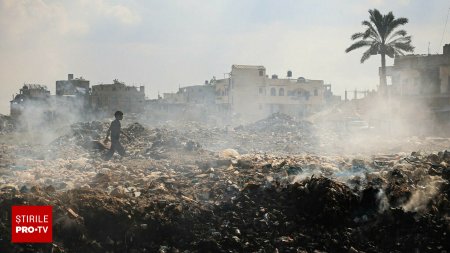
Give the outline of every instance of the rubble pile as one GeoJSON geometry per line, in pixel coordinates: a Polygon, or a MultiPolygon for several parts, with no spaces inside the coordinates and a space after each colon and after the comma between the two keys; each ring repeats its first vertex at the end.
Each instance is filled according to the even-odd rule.
{"type": "MultiPolygon", "coordinates": [[[[177,128],[178,131],[183,133],[187,138],[198,141],[205,149],[217,152],[224,149],[232,148],[242,153],[268,152],[274,154],[295,154],[308,152],[316,153],[318,146],[319,139],[315,133],[315,128],[308,121],[298,121],[287,115],[280,113],[276,113],[263,120],[247,125],[241,125],[236,127],[226,126],[218,126],[214,127],[206,126],[196,122],[187,122],[183,128],[177,128]]],[[[174,128],[168,125],[164,128],[174,128]]]]}
{"type": "MultiPolygon", "coordinates": [[[[109,123],[89,122],[72,125],[71,132],[58,138],[49,145],[1,145],[0,184],[0,235],[11,235],[11,205],[53,205],[53,244],[11,244],[8,236],[0,238],[0,248],[8,252],[261,252],[439,252],[450,249],[450,152],[419,152],[366,156],[323,155],[256,152],[244,153],[239,149],[212,150],[204,140],[227,134],[227,129],[214,128],[198,140],[204,129],[187,127],[183,129],[147,128],[136,122],[122,128],[132,139],[122,141],[130,156],[124,157],[114,156],[111,161],[103,161],[100,156],[106,151],[85,146],[85,142],[104,137],[109,123]]],[[[261,130],[260,134],[247,139],[274,147],[281,128],[287,130],[302,127],[291,119],[279,115],[255,124],[229,131],[234,137],[261,130]],[[271,140],[261,140],[261,136],[273,136],[271,140]],[[272,135],[270,125],[277,129],[272,135]]],[[[241,147],[252,147],[247,143],[243,143],[241,147]]]]}
{"type": "Polygon", "coordinates": [[[292,131],[300,131],[305,132],[308,134],[312,134],[314,129],[313,130],[313,126],[310,122],[302,120],[303,121],[298,121],[294,120],[291,116],[281,113],[274,113],[266,118],[251,124],[242,127],[249,132],[269,132],[274,134],[276,133],[280,133],[292,131]]]}
{"type": "Polygon", "coordinates": [[[67,145],[71,146],[76,145],[84,147],[89,149],[94,147],[92,142],[95,140],[102,140],[106,136],[106,131],[109,127],[109,124],[105,122],[94,121],[90,122],[81,122],[75,123],[70,126],[70,131],[66,134],[60,137],[55,139],[50,145],[54,147],[68,146],[67,145]]]}
{"type": "Polygon", "coordinates": [[[408,136],[398,136],[391,133],[381,133],[369,128],[353,129],[342,124],[318,124],[314,125],[305,120],[299,121],[287,115],[277,113],[255,123],[233,127],[229,125],[221,126],[213,126],[196,122],[186,122],[180,127],[179,123],[169,122],[159,127],[163,129],[170,129],[176,131],[184,136],[201,144],[204,149],[216,152],[229,148],[233,148],[242,154],[253,153],[288,154],[346,155],[367,155],[405,152],[409,153],[418,150],[430,152],[447,149],[450,142],[450,138],[440,137],[408,136]]]}
{"type": "MultiPolygon", "coordinates": [[[[442,152],[431,155],[416,153],[406,156],[387,156],[364,159],[347,157],[299,156],[276,156],[265,154],[240,155],[229,151],[184,161],[163,159],[157,160],[124,158],[120,163],[85,160],[86,168],[73,166],[63,172],[87,171],[75,181],[85,184],[67,189],[63,189],[46,181],[31,187],[2,186],[0,193],[0,216],[6,218],[0,224],[1,234],[10,234],[10,206],[20,204],[48,204],[54,206],[54,245],[24,245],[10,244],[8,240],[0,240],[0,247],[10,252],[25,248],[38,252],[54,251],[61,252],[125,252],[196,252],[249,252],[262,250],[285,252],[340,251],[363,252],[402,251],[440,251],[449,248],[450,236],[449,201],[450,193],[449,172],[450,152],[442,152]]],[[[67,180],[75,175],[68,175],[67,180]]],[[[21,176],[22,171],[15,175],[21,176]]]]}

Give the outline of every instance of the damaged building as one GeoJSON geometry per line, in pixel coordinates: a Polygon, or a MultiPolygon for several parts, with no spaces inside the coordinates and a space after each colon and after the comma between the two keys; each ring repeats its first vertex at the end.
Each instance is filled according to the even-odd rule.
{"type": "Polygon", "coordinates": [[[21,115],[29,103],[46,105],[49,103],[50,93],[46,86],[38,84],[24,84],[22,88],[20,89],[19,94],[14,95],[12,101],[10,101],[10,113],[11,117],[15,118],[21,115]]]}
{"type": "Polygon", "coordinates": [[[159,108],[165,111],[170,112],[175,112],[188,109],[195,110],[208,107],[211,108],[211,105],[215,105],[215,87],[210,83],[206,81],[204,85],[193,85],[184,87],[180,87],[176,93],[163,93],[163,99],[159,101],[159,108]]]}
{"type": "Polygon", "coordinates": [[[56,96],[62,99],[61,103],[66,103],[80,107],[86,109],[89,107],[90,101],[90,84],[89,80],[86,80],[82,77],[78,78],[74,78],[73,74],[68,74],[68,80],[62,80],[56,81],[56,96]]]}
{"type": "Polygon", "coordinates": [[[136,87],[132,86],[128,86],[114,79],[113,84],[105,84],[95,85],[90,89],[90,81],[80,77],[75,79],[73,74],[68,74],[67,80],[60,80],[56,81],[56,95],[51,95],[46,86],[35,84],[25,84],[20,90],[19,94],[15,95],[10,103],[11,116],[16,119],[26,111],[29,115],[24,117],[36,116],[41,118],[45,121],[58,119],[63,121],[70,118],[75,118],[85,115],[81,112],[90,112],[111,113],[118,110],[124,111],[126,113],[142,112],[144,108],[145,98],[145,90],[144,86],[136,87]],[[44,113],[44,117],[38,116],[44,113]]]}
{"type": "Polygon", "coordinates": [[[387,75],[391,77],[392,83],[391,94],[403,96],[434,95],[444,95],[449,94],[450,66],[450,44],[448,44],[443,47],[443,54],[429,55],[415,55],[397,56],[394,61],[394,65],[386,68],[387,75]]]}
{"type": "Polygon", "coordinates": [[[82,78],[73,78],[73,74],[68,74],[68,80],[62,80],[56,81],[56,95],[51,95],[46,86],[35,84],[24,84],[24,85],[10,103],[11,117],[18,120],[21,115],[23,119],[35,118],[34,122],[38,122],[38,125],[44,122],[53,122],[56,118],[63,121],[74,115],[78,115],[78,112],[89,110],[89,98],[90,94],[89,87],[89,81],[82,78]]]}
{"type": "Polygon", "coordinates": [[[198,85],[188,86],[180,88],[176,93],[163,93],[164,101],[165,101],[171,104],[200,104],[209,105],[215,103],[214,99],[214,95],[215,91],[214,87],[208,83],[204,85],[198,85]]]}
{"type": "Polygon", "coordinates": [[[412,55],[398,56],[394,59],[394,65],[386,68],[386,75],[391,78],[392,85],[388,88],[391,96],[403,101],[409,102],[415,104],[421,104],[426,105],[427,110],[433,111],[439,122],[450,123],[450,44],[446,44],[443,48],[443,54],[412,55]]]}
{"type": "Polygon", "coordinates": [[[124,85],[126,84],[115,79],[112,84],[105,84],[93,85],[90,98],[91,106],[94,111],[102,111],[112,113],[115,111],[120,110],[126,113],[142,112],[144,108],[145,100],[145,90],[144,86],[137,87],[124,85]]]}

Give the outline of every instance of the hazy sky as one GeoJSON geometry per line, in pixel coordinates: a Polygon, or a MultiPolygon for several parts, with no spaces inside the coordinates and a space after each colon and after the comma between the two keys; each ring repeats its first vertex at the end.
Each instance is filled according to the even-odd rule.
{"type": "MultiPolygon", "coordinates": [[[[181,86],[200,84],[214,76],[223,79],[223,73],[230,72],[232,64],[264,65],[269,75],[276,74],[283,78],[288,70],[292,71],[294,77],[302,76],[309,79],[321,79],[331,84],[334,94],[343,95],[344,89],[374,89],[378,81],[379,56],[374,56],[360,65],[361,49],[347,54],[343,51],[351,44],[350,35],[363,30],[360,21],[368,19],[368,9],[377,8],[383,13],[392,11],[396,17],[407,17],[409,22],[404,28],[412,35],[416,54],[426,54],[430,42],[430,53],[442,53],[442,45],[450,41],[449,24],[444,28],[450,1],[438,0],[341,0],[330,1],[294,0],[139,0],[117,1],[95,0],[0,0],[0,113],[9,115],[9,101],[24,83],[37,83],[46,85],[54,95],[56,80],[65,80],[68,73],[90,80],[92,85],[100,83],[110,83],[116,78],[130,85],[145,85],[148,98],[155,98],[158,92],[175,92],[181,86]]],[[[391,65],[393,61],[389,59],[387,64],[391,65]]]]}

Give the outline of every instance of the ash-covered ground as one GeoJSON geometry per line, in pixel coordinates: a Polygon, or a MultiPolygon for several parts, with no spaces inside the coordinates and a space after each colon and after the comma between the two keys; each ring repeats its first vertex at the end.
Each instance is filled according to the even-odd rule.
{"type": "Polygon", "coordinates": [[[263,120],[242,126],[214,125],[196,122],[165,122],[156,124],[130,121],[123,123],[124,131],[132,136],[132,140],[122,139],[129,156],[122,158],[116,154],[111,161],[104,161],[101,157],[105,150],[94,141],[104,139],[109,121],[79,122],[66,129],[53,129],[51,138],[41,130],[32,132],[8,131],[1,134],[0,165],[0,249],[5,252],[448,252],[450,248],[450,166],[450,138],[402,136],[377,132],[370,128],[348,129],[296,120],[281,114],[275,114],[263,120]],[[11,205],[53,205],[53,244],[14,244],[10,243],[11,205]]]}

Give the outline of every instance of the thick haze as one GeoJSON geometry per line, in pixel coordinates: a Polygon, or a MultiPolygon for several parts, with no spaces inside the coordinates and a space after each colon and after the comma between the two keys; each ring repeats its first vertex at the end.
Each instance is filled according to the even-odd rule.
{"type": "MultiPolygon", "coordinates": [[[[402,0],[394,1],[375,0],[333,1],[273,1],[251,0],[191,1],[187,0],[169,1],[120,1],[86,0],[49,1],[39,0],[0,0],[0,113],[9,115],[9,102],[14,94],[18,92],[23,83],[37,83],[45,85],[54,93],[56,80],[67,80],[67,74],[72,73],[77,77],[82,76],[91,81],[91,85],[102,83],[110,83],[116,78],[130,85],[145,85],[148,98],[155,98],[158,92],[175,92],[179,86],[199,84],[212,77],[223,78],[223,73],[230,71],[232,64],[250,64],[265,65],[269,75],[274,74],[284,77],[287,70],[292,70],[294,77],[303,76],[310,79],[320,79],[332,84],[332,91],[341,96],[345,89],[375,89],[378,79],[379,56],[372,56],[365,64],[360,64],[361,50],[347,54],[343,51],[352,43],[350,39],[351,34],[362,31],[361,21],[368,19],[368,9],[377,8],[383,13],[392,11],[396,17],[407,17],[409,22],[404,28],[412,35],[416,53],[427,54],[429,41],[431,53],[442,53],[441,37],[444,45],[450,39],[448,35],[449,27],[443,32],[450,2],[441,0],[423,1],[402,0]]],[[[388,66],[394,62],[389,58],[388,66]]]]}

